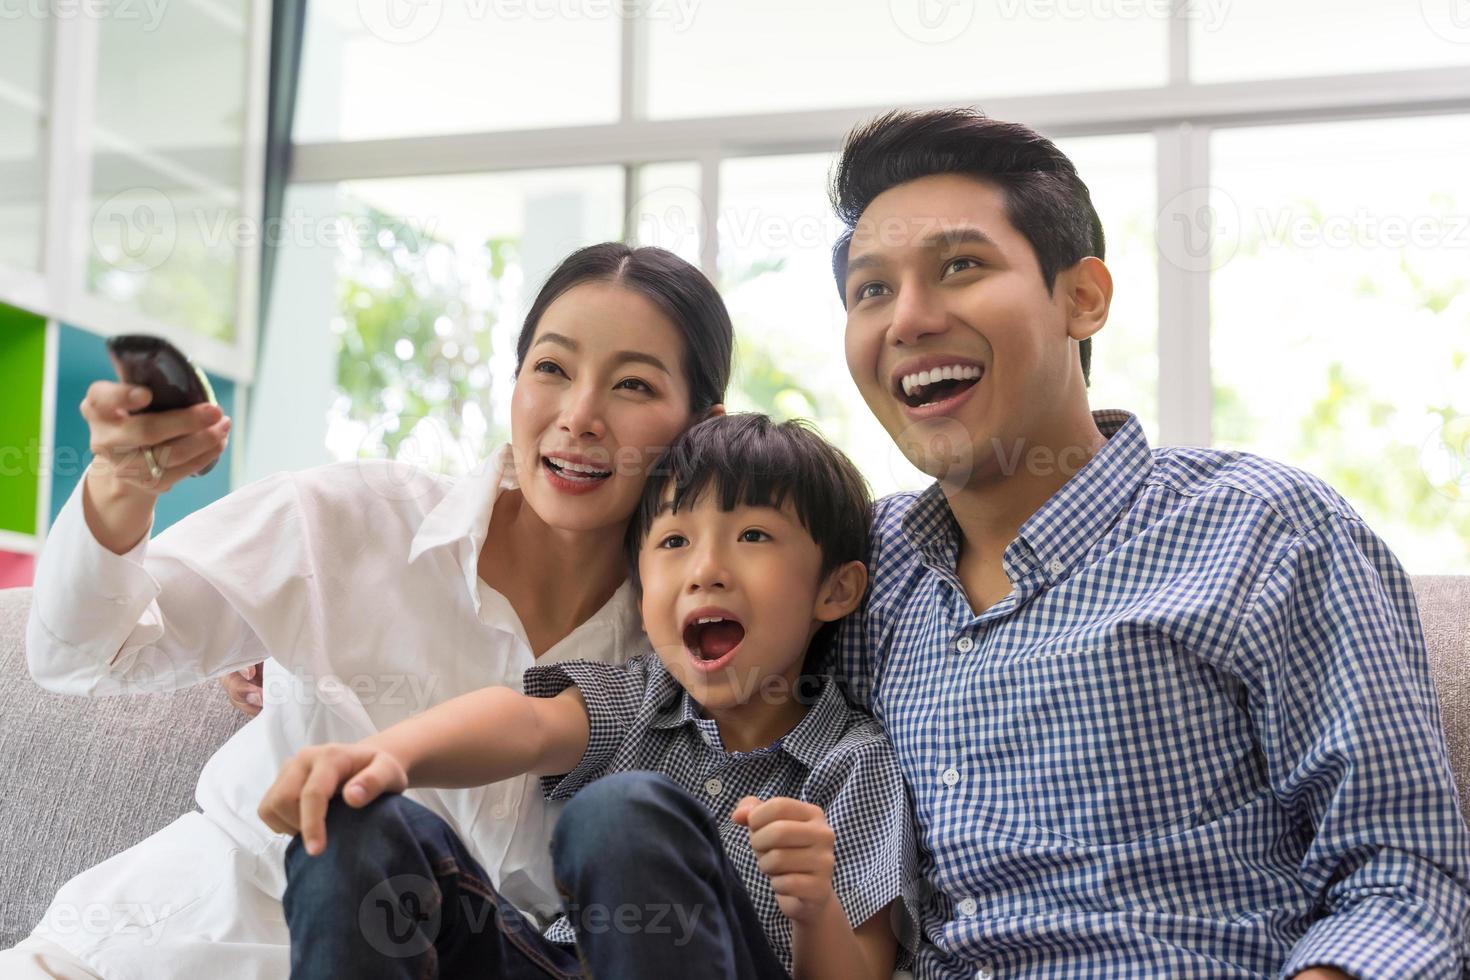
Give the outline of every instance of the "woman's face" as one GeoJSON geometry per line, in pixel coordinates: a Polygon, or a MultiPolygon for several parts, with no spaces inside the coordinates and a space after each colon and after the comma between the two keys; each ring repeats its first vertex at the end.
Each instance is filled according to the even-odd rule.
{"type": "Polygon", "coordinates": [[[678,328],[655,304],[641,294],[612,282],[590,281],[570,288],[546,308],[525,356],[512,396],[512,439],[517,474],[524,498],[546,524],[565,530],[587,531],[622,524],[632,515],[652,462],[691,421],[689,384],[684,371],[684,341],[678,328]]]}

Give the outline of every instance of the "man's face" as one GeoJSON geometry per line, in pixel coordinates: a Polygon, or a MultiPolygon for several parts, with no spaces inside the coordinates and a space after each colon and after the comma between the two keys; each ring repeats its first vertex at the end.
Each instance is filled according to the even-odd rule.
{"type": "Polygon", "coordinates": [[[995,479],[1002,461],[1048,435],[1049,420],[1058,417],[1067,398],[1075,397],[1072,384],[1077,352],[1069,341],[1066,306],[1046,290],[1034,250],[1006,217],[1003,192],[991,183],[961,175],[935,175],[893,187],[873,200],[854,229],[844,290],[848,316],[844,346],[849,369],[868,406],[914,465],[951,485],[966,486],[995,479]]]}

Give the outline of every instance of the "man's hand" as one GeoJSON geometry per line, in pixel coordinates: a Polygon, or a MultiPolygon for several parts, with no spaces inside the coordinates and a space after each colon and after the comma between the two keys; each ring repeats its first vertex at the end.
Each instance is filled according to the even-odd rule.
{"type": "Polygon", "coordinates": [[[788,797],[777,797],[764,801],[749,795],[739,801],[731,815],[732,822],[749,827],[751,847],[758,859],[758,868],[770,879],[782,912],[794,922],[813,922],[835,897],[832,881],[835,864],[835,836],[820,807],[788,797]]]}
{"type": "Polygon", "coordinates": [[[400,792],[407,787],[407,775],[402,765],[386,751],[360,743],[331,743],[304,749],[288,760],[258,806],[258,814],[270,829],[283,834],[301,834],[308,855],[319,855],[326,847],[325,814],[329,802],[344,783],[343,799],[354,808],[364,806],[384,792],[400,792]]]}
{"type": "Polygon", "coordinates": [[[263,702],[263,664],[257,664],[253,666],[230,672],[221,678],[221,683],[234,707],[251,717],[260,713],[263,702]]]}
{"type": "Polygon", "coordinates": [[[1334,968],[1318,966],[1309,968],[1295,975],[1294,980],[1354,980],[1351,976],[1334,968]]]}

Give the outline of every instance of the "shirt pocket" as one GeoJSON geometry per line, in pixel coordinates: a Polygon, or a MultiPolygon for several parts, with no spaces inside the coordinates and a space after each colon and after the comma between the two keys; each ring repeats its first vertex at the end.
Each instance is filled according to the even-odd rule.
{"type": "Polygon", "coordinates": [[[1026,749],[1023,756],[1029,771],[1019,774],[1029,785],[1024,812],[1032,827],[1080,844],[1098,846],[1123,844],[1183,827],[1200,812],[1209,791],[1207,747],[1201,741],[1208,734],[1212,705],[1202,663],[1180,654],[1161,636],[1144,636],[1029,657],[1017,663],[1026,749]]]}

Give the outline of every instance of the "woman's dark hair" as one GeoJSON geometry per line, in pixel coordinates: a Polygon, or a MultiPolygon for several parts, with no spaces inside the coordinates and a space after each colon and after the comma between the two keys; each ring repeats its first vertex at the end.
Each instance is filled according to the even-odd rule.
{"type": "Polygon", "coordinates": [[[700,270],[667,250],[655,247],[631,247],[618,241],[587,246],[568,255],[548,277],[531,306],[518,339],[516,369],[518,376],[538,325],[548,306],[570,289],[585,282],[608,281],[637,292],[655,304],[680,329],[685,348],[684,367],[689,387],[691,408],[696,417],[723,400],[731,372],[733,332],[730,316],[717,290],[700,270]]]}
{"type": "MultiPolygon", "coordinates": [[[[822,551],[821,577],[849,562],[866,560],[873,500],[867,483],[848,457],[800,419],[777,423],[759,412],[713,416],[694,425],[677,437],[654,466],[626,532],[625,549],[635,590],[641,593],[637,556],[671,488],[673,512],[693,506],[707,490],[715,493],[722,511],[741,506],[783,507],[789,501],[796,516],[822,551]]],[[[814,638],[809,651],[808,666],[828,649],[836,624],[826,624],[814,638]]]]}
{"type": "MultiPolygon", "coordinates": [[[[930,175],[963,174],[994,183],[1003,192],[1008,220],[1034,249],[1046,288],[1051,292],[1058,274],[1088,256],[1105,257],[1104,231],[1087,189],[1069,158],[1047,139],[1024,125],[994,120],[971,108],[955,108],[920,112],[896,110],[856,127],[848,136],[833,172],[830,191],[832,206],[847,229],[834,245],[832,267],[844,303],[848,252],[854,228],[872,200],[890,188],[930,175]]],[[[1091,338],[1079,344],[1084,377],[1090,382],[1091,338]]]]}

